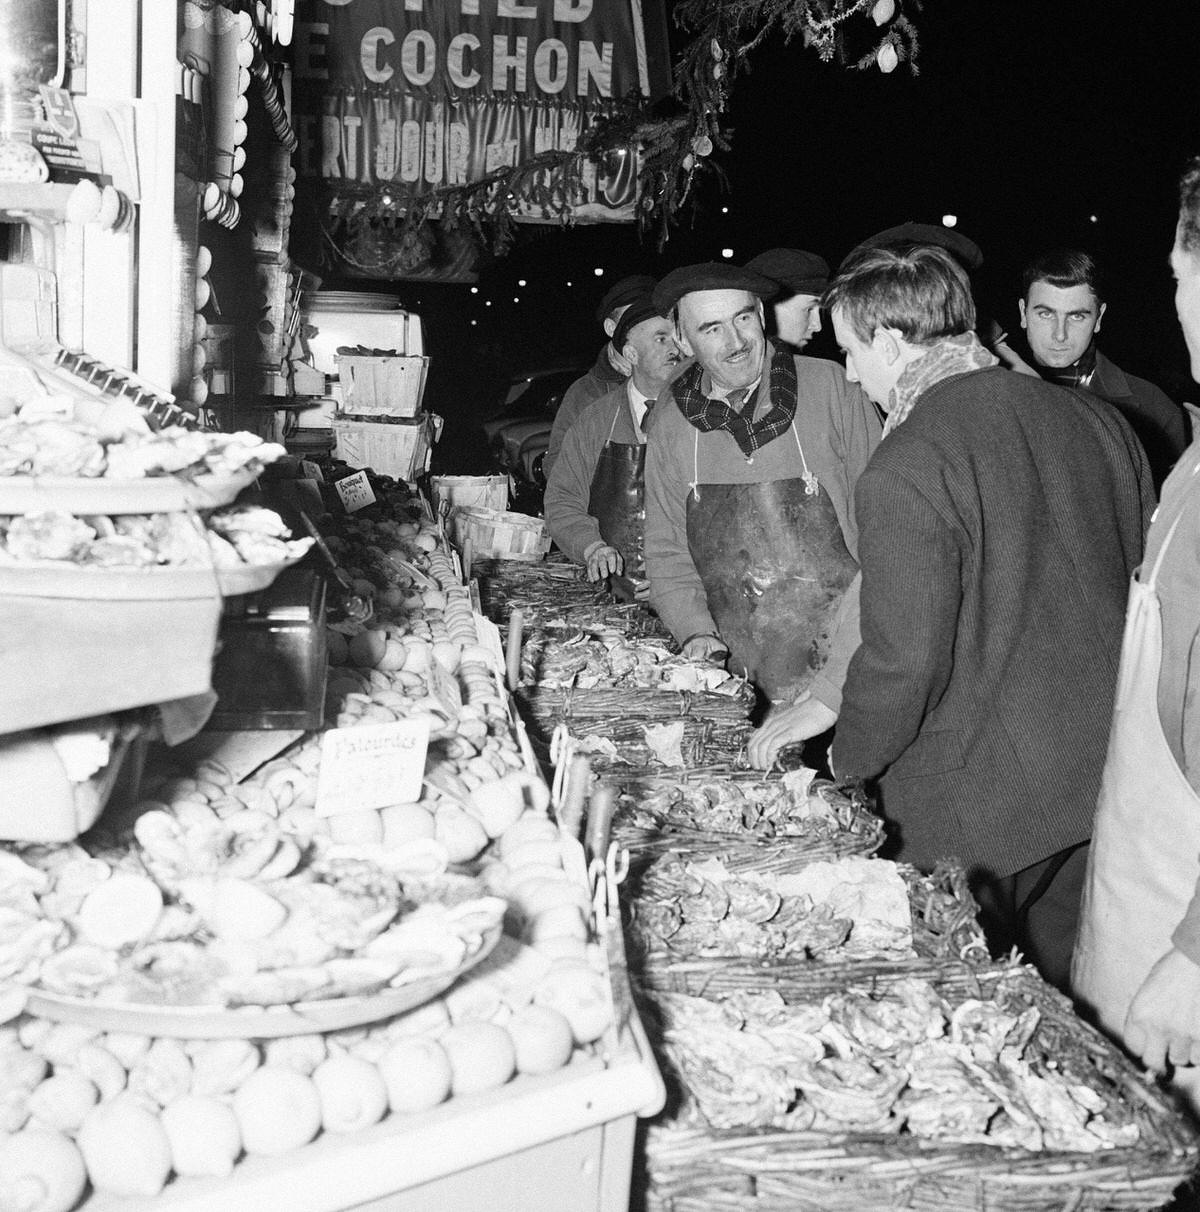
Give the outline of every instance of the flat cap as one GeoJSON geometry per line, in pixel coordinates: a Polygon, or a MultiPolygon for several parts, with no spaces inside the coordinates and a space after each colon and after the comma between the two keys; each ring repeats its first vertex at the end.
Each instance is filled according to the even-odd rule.
{"type": "Polygon", "coordinates": [[[596,310],[597,322],[603,325],[604,321],[611,318],[614,311],[630,305],[637,300],[645,296],[654,289],[655,279],[649,275],[633,275],[618,280],[603,296],[596,310]]]}
{"type": "Polygon", "coordinates": [[[745,290],[763,299],[770,299],[779,293],[779,286],[769,278],[748,268],[739,267],[725,262],[708,262],[676,268],[665,275],[654,289],[653,301],[663,314],[667,314],[683,296],[693,292],[719,290],[745,290]]]}
{"type": "Polygon", "coordinates": [[[638,324],[648,319],[663,317],[666,313],[655,304],[651,292],[647,291],[642,297],[629,304],[617,322],[611,341],[614,348],[618,351],[622,349],[631,330],[638,324]]]}
{"type": "Polygon", "coordinates": [[[747,262],[745,268],[775,281],[788,295],[804,294],[820,296],[825,291],[829,281],[829,267],[826,261],[816,254],[802,250],[789,248],[774,248],[761,253],[747,262]]]}
{"type": "Polygon", "coordinates": [[[862,241],[844,258],[839,269],[845,268],[858,253],[871,248],[901,249],[914,246],[930,245],[940,247],[950,253],[967,271],[977,270],[983,264],[983,253],[979,246],[968,237],[955,230],[941,225],[920,223],[910,221],[882,231],[862,241]]]}

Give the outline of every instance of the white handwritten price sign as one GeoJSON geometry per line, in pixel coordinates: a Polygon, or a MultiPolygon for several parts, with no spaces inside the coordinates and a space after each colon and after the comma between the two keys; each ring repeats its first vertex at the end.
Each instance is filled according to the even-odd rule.
{"type": "Polygon", "coordinates": [[[429,737],[429,722],[426,717],[396,722],[328,730],[322,737],[322,757],[316,797],[316,811],[319,816],[331,816],[343,812],[384,807],[392,804],[417,801],[420,797],[429,737]]]}
{"type": "Polygon", "coordinates": [[[376,498],[368,479],[366,471],[360,471],[335,482],[335,487],[346,510],[351,513],[375,503],[376,498]]]}

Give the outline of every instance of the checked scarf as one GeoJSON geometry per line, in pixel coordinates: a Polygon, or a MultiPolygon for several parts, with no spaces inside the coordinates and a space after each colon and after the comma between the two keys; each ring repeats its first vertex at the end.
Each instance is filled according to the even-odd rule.
{"type": "Polygon", "coordinates": [[[754,403],[748,400],[740,414],[722,399],[706,397],[699,388],[704,369],[697,362],[677,379],[673,386],[674,398],[687,421],[701,432],[728,430],[748,460],[760,448],[787,431],[794,418],[797,405],[797,381],[793,355],[774,351],[769,370],[769,398],[772,406],[760,420],[753,421],[754,403]]]}

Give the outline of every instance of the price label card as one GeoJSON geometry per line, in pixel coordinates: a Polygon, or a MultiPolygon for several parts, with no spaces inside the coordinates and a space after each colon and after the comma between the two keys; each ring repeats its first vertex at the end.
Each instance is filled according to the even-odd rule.
{"type": "Polygon", "coordinates": [[[319,483],[324,483],[324,477],[323,472],[319,464],[309,460],[301,460],[299,464],[300,475],[302,479],[314,480],[319,483]]]}
{"type": "Polygon", "coordinates": [[[375,503],[376,499],[365,470],[336,481],[335,487],[347,512],[354,512],[375,503]]]}
{"type": "Polygon", "coordinates": [[[343,812],[384,807],[395,803],[414,802],[420,798],[429,738],[429,722],[426,717],[396,722],[328,730],[322,737],[322,757],[315,805],[318,816],[331,816],[343,812]]]}

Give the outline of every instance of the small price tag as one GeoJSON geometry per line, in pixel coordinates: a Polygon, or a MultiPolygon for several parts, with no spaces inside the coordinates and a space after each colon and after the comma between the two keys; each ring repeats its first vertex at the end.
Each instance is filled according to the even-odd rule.
{"type": "Polygon", "coordinates": [[[322,755],[315,806],[318,816],[330,816],[349,811],[384,807],[396,803],[416,801],[420,798],[429,738],[429,718],[415,718],[397,722],[328,730],[322,737],[322,755]]]}
{"type": "Polygon", "coordinates": [[[299,464],[300,475],[302,479],[314,480],[319,483],[324,483],[324,477],[323,472],[319,464],[309,460],[301,460],[299,464]]]}
{"type": "Polygon", "coordinates": [[[375,503],[376,497],[370,485],[367,473],[363,470],[335,482],[335,487],[346,510],[351,513],[375,503]]]}

